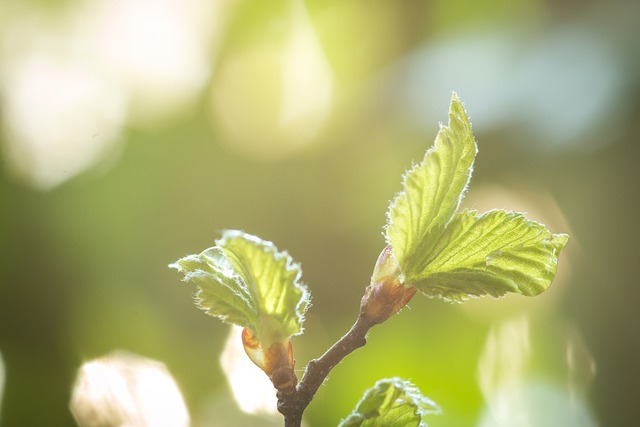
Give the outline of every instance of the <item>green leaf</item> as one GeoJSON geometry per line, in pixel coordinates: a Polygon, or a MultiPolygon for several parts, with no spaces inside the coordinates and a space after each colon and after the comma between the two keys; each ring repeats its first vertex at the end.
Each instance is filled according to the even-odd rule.
{"type": "Polygon", "coordinates": [[[391,203],[387,216],[386,237],[400,270],[399,279],[405,286],[414,287],[428,296],[442,298],[448,301],[461,301],[474,296],[490,295],[496,297],[512,292],[533,296],[547,289],[555,275],[558,255],[569,237],[563,234],[553,234],[541,224],[528,220],[521,214],[496,210],[480,215],[471,211],[456,213],[470,179],[477,150],[468,118],[460,101],[454,92],[451,102],[448,126],[441,129],[432,148],[428,150],[423,161],[404,175],[403,190],[391,203]]]}
{"type": "Polygon", "coordinates": [[[463,211],[454,217],[434,244],[427,258],[423,269],[407,280],[406,285],[415,287],[427,296],[440,297],[449,301],[461,301],[471,296],[489,295],[498,297],[510,292],[514,292],[529,296],[537,295],[548,288],[556,272],[558,255],[569,237],[564,234],[552,234],[541,224],[528,220],[520,213],[493,210],[480,215],[473,211],[463,211]]]}
{"type": "Polygon", "coordinates": [[[428,426],[423,419],[427,415],[442,413],[440,409],[433,401],[422,395],[418,389],[408,381],[398,378],[380,379],[371,389],[367,390],[353,412],[339,424],[339,427],[407,427],[411,426],[422,427],[428,426]]]}
{"type": "Polygon", "coordinates": [[[209,314],[219,318],[225,322],[252,329],[263,347],[268,348],[272,343],[302,332],[302,325],[310,297],[306,287],[300,283],[301,273],[300,266],[294,263],[288,253],[279,251],[272,243],[239,231],[229,230],[224,232],[222,238],[216,241],[216,246],[208,249],[197,255],[190,255],[170,265],[184,274],[183,281],[194,283],[198,288],[195,298],[198,306],[209,314]]]}
{"type": "Polygon", "coordinates": [[[405,275],[412,276],[421,269],[431,249],[432,242],[429,236],[442,230],[450,220],[457,210],[470,179],[477,150],[467,115],[457,95],[453,92],[449,113],[449,126],[442,126],[436,137],[434,146],[426,152],[424,160],[406,173],[403,179],[403,190],[390,205],[387,216],[386,237],[388,242],[393,248],[393,252],[405,275]]]}

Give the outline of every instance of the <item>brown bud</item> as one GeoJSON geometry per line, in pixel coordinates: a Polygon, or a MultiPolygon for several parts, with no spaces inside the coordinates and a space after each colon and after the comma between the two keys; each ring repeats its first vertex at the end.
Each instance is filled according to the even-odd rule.
{"type": "Polygon", "coordinates": [[[360,305],[361,315],[376,323],[382,323],[401,309],[408,303],[416,292],[415,288],[405,286],[401,280],[401,276],[400,267],[393,255],[391,246],[387,246],[383,250],[380,255],[375,266],[370,285],[366,289],[360,305]]]}
{"type": "Polygon", "coordinates": [[[273,383],[275,388],[279,390],[288,389],[295,387],[297,383],[297,378],[294,371],[295,360],[293,358],[293,354],[291,341],[287,340],[288,342],[286,346],[279,342],[273,343],[269,349],[265,352],[266,367],[265,371],[273,383]]]}
{"type": "Polygon", "coordinates": [[[255,334],[249,328],[244,328],[242,334],[242,339],[245,351],[252,361],[267,374],[276,389],[281,390],[286,390],[295,387],[297,383],[297,378],[294,371],[295,361],[293,357],[292,345],[290,339],[286,338],[283,342],[274,342],[266,350],[262,348],[255,334]]]}
{"type": "Polygon", "coordinates": [[[401,309],[409,302],[416,292],[416,288],[407,287],[400,283],[398,279],[387,276],[379,281],[368,286],[362,299],[361,304],[361,313],[375,323],[382,323],[401,309]]]}

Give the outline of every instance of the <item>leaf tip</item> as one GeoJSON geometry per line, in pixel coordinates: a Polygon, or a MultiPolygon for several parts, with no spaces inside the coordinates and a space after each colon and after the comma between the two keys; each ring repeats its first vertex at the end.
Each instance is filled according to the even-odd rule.
{"type": "Polygon", "coordinates": [[[558,244],[558,249],[562,249],[567,243],[569,239],[569,235],[564,233],[560,233],[558,234],[553,234],[552,236],[554,243],[558,244]]]}

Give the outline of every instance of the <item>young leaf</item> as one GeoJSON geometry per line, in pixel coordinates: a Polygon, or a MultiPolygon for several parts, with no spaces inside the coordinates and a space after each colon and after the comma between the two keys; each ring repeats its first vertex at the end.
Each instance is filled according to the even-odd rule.
{"type": "Polygon", "coordinates": [[[413,167],[404,177],[403,190],[390,205],[386,230],[387,242],[391,245],[393,256],[400,268],[399,279],[405,286],[414,287],[428,296],[442,298],[449,301],[461,301],[473,296],[491,295],[497,297],[513,292],[529,296],[536,295],[548,288],[555,274],[559,252],[567,242],[568,236],[563,234],[553,234],[541,224],[528,220],[521,214],[496,210],[480,215],[471,211],[456,213],[471,175],[476,149],[468,118],[458,97],[453,93],[449,115],[449,125],[440,129],[433,147],[427,151],[423,162],[413,167]]]}
{"type": "Polygon", "coordinates": [[[457,210],[470,179],[477,150],[467,115],[457,94],[453,93],[449,113],[449,125],[440,127],[433,147],[427,151],[422,162],[415,166],[404,175],[403,182],[404,189],[391,204],[387,216],[386,237],[388,242],[393,248],[393,253],[405,275],[412,276],[420,269],[431,249],[432,235],[441,232],[457,210]]]}
{"type": "Polygon", "coordinates": [[[344,420],[337,427],[426,427],[427,425],[423,418],[428,415],[441,413],[440,407],[422,394],[411,382],[397,378],[392,378],[379,380],[371,389],[367,390],[353,412],[344,420]]]}
{"type": "Polygon", "coordinates": [[[184,281],[194,283],[198,288],[196,295],[196,304],[210,315],[217,317],[225,322],[245,327],[254,332],[262,348],[269,348],[272,343],[281,341],[293,335],[301,333],[304,314],[309,304],[309,294],[305,286],[300,283],[301,273],[299,265],[294,263],[288,253],[279,251],[272,243],[239,231],[224,231],[222,238],[216,241],[216,245],[197,255],[190,255],[170,265],[184,274],[184,281]]]}
{"type": "Polygon", "coordinates": [[[529,296],[537,295],[548,288],[556,272],[558,254],[569,237],[564,234],[552,234],[543,225],[526,219],[522,214],[497,210],[493,210],[480,215],[473,211],[463,211],[455,216],[435,243],[423,268],[405,284],[414,287],[428,296],[436,296],[451,301],[461,301],[471,296],[481,296],[486,294],[496,297],[501,296],[508,292],[514,292],[529,296]]]}

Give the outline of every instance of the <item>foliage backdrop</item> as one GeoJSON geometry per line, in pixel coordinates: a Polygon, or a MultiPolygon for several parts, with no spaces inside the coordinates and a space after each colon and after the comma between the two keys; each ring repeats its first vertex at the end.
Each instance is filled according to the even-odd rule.
{"type": "MultiPolygon", "coordinates": [[[[634,421],[640,347],[636,261],[637,220],[639,73],[637,3],[625,0],[580,2],[504,1],[390,1],[166,2],[160,11],[152,2],[0,1],[0,116],[2,120],[0,176],[0,352],[6,370],[0,425],[74,425],[67,402],[80,363],[119,348],[165,362],[186,398],[194,423],[205,425],[261,425],[260,419],[238,415],[218,361],[229,328],[194,309],[189,290],[166,265],[188,253],[212,246],[221,229],[241,229],[276,243],[302,264],[303,278],[314,295],[304,335],[294,339],[298,367],[319,354],[349,328],[384,240],[381,234],[388,202],[400,189],[400,177],[433,141],[439,120],[445,122],[451,89],[466,102],[480,150],[466,206],[482,211],[494,207],[522,210],[554,231],[570,233],[571,239],[561,258],[556,281],[546,293],[534,299],[514,296],[452,305],[417,297],[403,313],[371,333],[369,344],[338,367],[307,411],[310,426],[333,425],[349,413],[364,391],[382,376],[408,378],[445,410],[431,425],[480,425],[492,399],[483,352],[502,323],[527,319],[530,361],[517,384],[543,384],[543,390],[575,392],[584,398],[594,419],[603,426],[628,425],[634,421]]],[[[545,404],[545,393],[530,406],[545,404]]]]}

